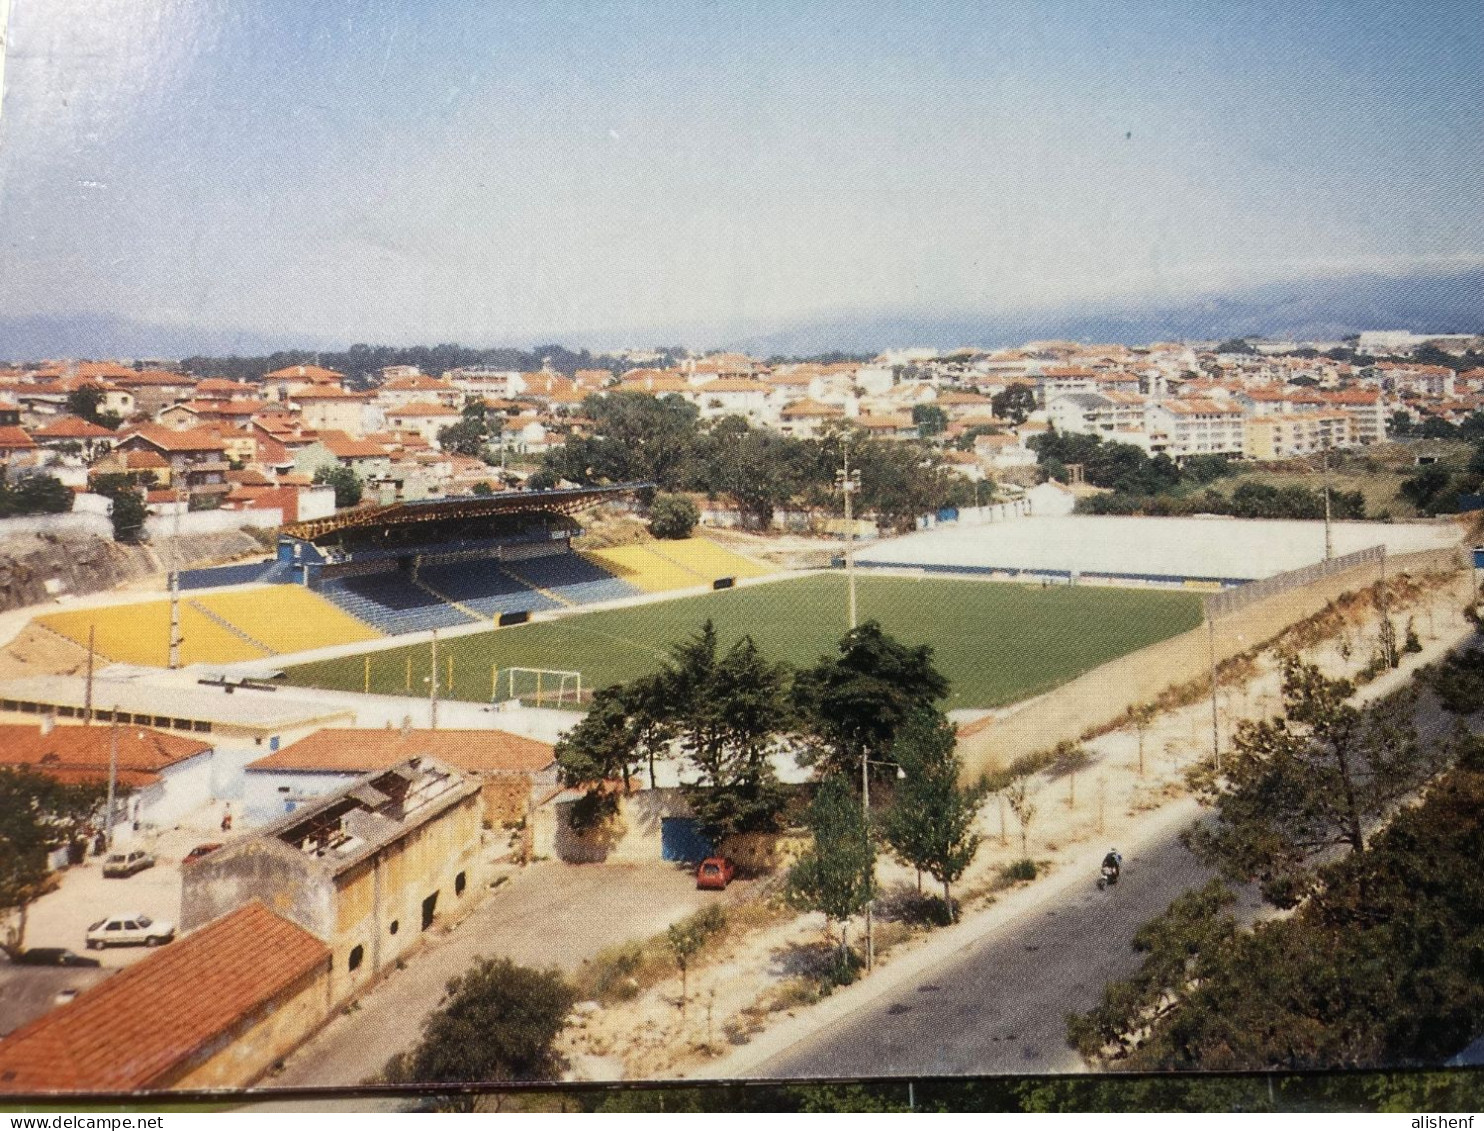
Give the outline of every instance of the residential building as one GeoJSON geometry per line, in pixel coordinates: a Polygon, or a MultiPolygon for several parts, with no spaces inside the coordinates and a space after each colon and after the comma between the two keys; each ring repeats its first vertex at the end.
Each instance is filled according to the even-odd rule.
{"type": "Polygon", "coordinates": [[[1274,414],[1249,418],[1244,425],[1245,455],[1253,460],[1273,460],[1307,456],[1325,450],[1352,447],[1356,442],[1353,417],[1346,411],[1274,414]]]}
{"type": "Polygon", "coordinates": [[[399,959],[445,912],[456,909],[484,884],[480,849],[484,808],[480,784],[433,758],[414,757],[299,807],[259,833],[230,843],[192,865],[182,876],[182,927],[191,930],[257,898],[326,944],[332,952],[331,999],[337,1004],[399,959]]]}
{"type": "Polygon", "coordinates": [[[331,1012],[331,952],[323,942],[258,901],[251,901],[83,992],[74,1001],[50,1011],[0,1040],[0,1092],[12,1094],[77,1093],[116,1094],[246,1087],[261,1078],[272,1066],[325,1022],[331,1012]]]}
{"type": "Polygon", "coordinates": [[[1235,402],[1222,402],[1212,399],[1169,399],[1150,404],[1147,415],[1151,454],[1166,454],[1178,461],[1197,455],[1218,454],[1241,456],[1245,449],[1244,412],[1235,402]]]}

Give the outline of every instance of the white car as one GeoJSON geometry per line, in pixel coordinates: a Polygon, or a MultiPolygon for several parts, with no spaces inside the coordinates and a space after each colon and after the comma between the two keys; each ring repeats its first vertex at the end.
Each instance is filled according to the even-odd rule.
{"type": "Polygon", "coordinates": [[[171,941],[175,933],[175,925],[168,921],[156,921],[141,913],[127,912],[110,916],[91,925],[86,934],[86,946],[90,949],[99,949],[113,945],[123,946],[136,945],[156,946],[171,941]]]}

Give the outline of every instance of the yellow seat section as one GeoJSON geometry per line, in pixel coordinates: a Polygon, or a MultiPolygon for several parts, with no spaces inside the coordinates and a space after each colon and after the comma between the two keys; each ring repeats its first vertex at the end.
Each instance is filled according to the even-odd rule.
{"type": "Polygon", "coordinates": [[[696,587],[706,583],[707,579],[651,552],[646,543],[588,551],[583,556],[644,592],[655,592],[696,587]]]}
{"type": "Polygon", "coordinates": [[[219,592],[196,597],[197,601],[253,638],[280,653],[292,653],[334,645],[380,639],[381,633],[351,616],[310,590],[297,585],[275,585],[261,588],[219,592]]]}
{"type": "Polygon", "coordinates": [[[774,571],[767,566],[753,561],[731,551],[719,544],[704,537],[694,537],[689,539],[648,543],[644,546],[652,552],[700,575],[707,580],[729,577],[745,578],[763,576],[774,571]]]}
{"type": "MultiPolygon", "coordinates": [[[[95,628],[95,648],[99,654],[113,661],[160,667],[167,667],[169,648],[169,601],[160,601],[56,613],[37,619],[39,623],[86,647],[90,626],[95,628]]],[[[230,632],[190,605],[184,595],[180,602],[181,625],[181,664],[222,663],[264,658],[265,652],[230,632]]]]}

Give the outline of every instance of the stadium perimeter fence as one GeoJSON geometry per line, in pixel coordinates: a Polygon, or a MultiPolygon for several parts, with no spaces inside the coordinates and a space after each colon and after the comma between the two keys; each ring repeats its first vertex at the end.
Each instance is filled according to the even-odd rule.
{"type": "Polygon", "coordinates": [[[1381,563],[1385,554],[1385,546],[1378,545],[1250,582],[1213,594],[1206,598],[1205,609],[1208,618],[1213,619],[1229,616],[1252,604],[1285,591],[1309,585],[1326,577],[1345,572],[1369,562],[1381,563]]]}

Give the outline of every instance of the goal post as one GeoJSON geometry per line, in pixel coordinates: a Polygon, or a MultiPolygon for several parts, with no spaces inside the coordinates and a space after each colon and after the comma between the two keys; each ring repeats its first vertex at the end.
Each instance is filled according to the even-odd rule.
{"type": "Polygon", "coordinates": [[[532,701],[537,706],[559,706],[568,703],[579,707],[582,701],[582,676],[580,671],[521,667],[496,668],[492,677],[492,701],[532,701]]]}

